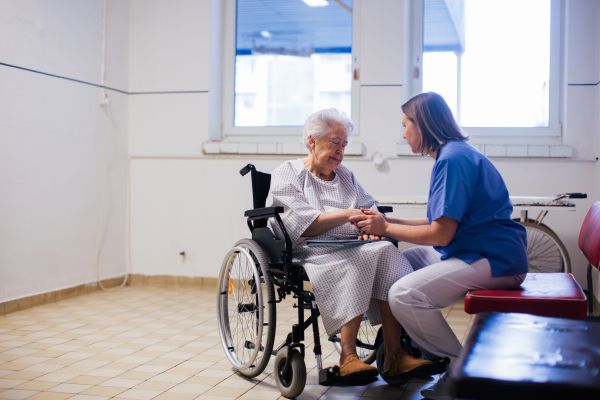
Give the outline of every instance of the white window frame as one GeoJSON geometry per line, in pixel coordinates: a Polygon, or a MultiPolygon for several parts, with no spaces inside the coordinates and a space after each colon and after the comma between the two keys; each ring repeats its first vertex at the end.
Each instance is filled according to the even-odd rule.
{"type": "MultiPolygon", "coordinates": [[[[224,16],[223,45],[224,49],[223,58],[223,97],[222,102],[222,140],[228,141],[270,143],[293,142],[300,143],[302,132],[302,126],[271,126],[249,127],[236,127],[234,123],[235,89],[236,24],[237,26],[236,16],[237,0],[224,0],[224,16]]],[[[352,37],[352,51],[353,69],[359,69],[360,51],[360,13],[353,10],[360,10],[361,0],[353,0],[352,37]]],[[[351,118],[355,125],[353,144],[358,143],[359,125],[360,80],[353,80],[351,90],[351,118]]],[[[334,3],[329,6],[338,6],[334,3]]]]}
{"type": "MultiPolygon", "coordinates": [[[[564,50],[561,31],[562,33],[564,23],[563,0],[551,0],[551,16],[550,83],[549,102],[549,127],[512,128],[506,127],[461,127],[472,138],[471,143],[531,143],[558,144],[562,143],[561,108],[563,93],[563,70],[561,54],[564,50]]],[[[411,21],[404,21],[410,23],[405,54],[405,66],[403,100],[406,101],[415,95],[422,92],[423,23],[423,0],[415,0],[411,2],[406,2],[406,14],[411,21]],[[413,72],[416,67],[419,72],[418,78],[414,78],[413,72]]]]}

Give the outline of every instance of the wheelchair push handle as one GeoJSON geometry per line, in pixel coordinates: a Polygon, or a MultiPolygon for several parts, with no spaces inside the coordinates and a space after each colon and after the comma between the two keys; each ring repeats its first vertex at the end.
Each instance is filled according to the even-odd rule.
{"type": "Polygon", "coordinates": [[[566,199],[564,198],[579,199],[583,199],[587,198],[587,194],[585,193],[562,193],[564,194],[559,194],[557,195],[555,200],[566,199]]]}
{"type": "Polygon", "coordinates": [[[239,171],[242,176],[244,176],[249,172],[252,170],[256,170],[255,166],[252,164],[248,164],[239,171]]]}
{"type": "Polygon", "coordinates": [[[585,193],[565,193],[565,196],[568,198],[580,199],[587,198],[587,194],[585,193]]]}

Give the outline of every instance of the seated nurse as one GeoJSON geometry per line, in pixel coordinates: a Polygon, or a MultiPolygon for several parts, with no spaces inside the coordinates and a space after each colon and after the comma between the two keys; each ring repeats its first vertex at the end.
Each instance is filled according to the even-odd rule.
{"type": "Polygon", "coordinates": [[[447,372],[434,386],[421,392],[424,397],[432,399],[452,399],[448,377],[463,347],[439,310],[463,298],[469,291],[481,289],[516,289],[525,278],[528,268],[525,227],[511,220],[512,207],[507,189],[499,172],[488,158],[466,142],[468,138],[462,133],[444,99],[437,93],[430,92],[417,95],[402,106],[404,135],[413,153],[427,155],[435,160],[431,174],[426,219],[407,220],[385,217],[374,211],[364,210],[362,215],[350,218],[364,233],[388,237],[419,245],[403,252],[415,271],[401,278],[389,289],[389,303],[392,313],[428,358],[449,357],[451,361],[447,372]]]}

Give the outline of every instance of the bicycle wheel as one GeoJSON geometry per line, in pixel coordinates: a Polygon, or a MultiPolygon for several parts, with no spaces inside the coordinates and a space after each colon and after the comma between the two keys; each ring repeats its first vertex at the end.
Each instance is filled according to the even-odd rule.
{"type": "Polygon", "coordinates": [[[571,265],[570,258],[565,246],[555,233],[550,228],[543,224],[536,224],[533,219],[522,223],[519,219],[514,221],[521,223],[526,228],[527,234],[527,251],[529,267],[529,272],[538,273],[571,272],[571,265]]]}
{"type": "MultiPolygon", "coordinates": [[[[381,325],[372,326],[368,320],[366,314],[364,314],[362,319],[357,336],[357,340],[361,342],[362,344],[371,346],[375,344],[376,337],[381,325]]],[[[370,349],[357,344],[357,354],[360,360],[369,365],[373,363],[376,359],[377,349],[370,349]]],[[[339,335],[335,335],[334,340],[334,346],[338,353],[341,354],[341,343],[335,339],[339,339],[339,335]]]]}
{"type": "Polygon", "coordinates": [[[222,265],[218,283],[217,298],[217,315],[219,331],[224,350],[229,361],[241,374],[247,377],[254,377],[262,373],[269,361],[273,346],[276,326],[276,308],[273,284],[268,273],[264,273],[266,265],[266,259],[261,249],[253,240],[243,239],[236,243],[228,253],[222,265]]]}

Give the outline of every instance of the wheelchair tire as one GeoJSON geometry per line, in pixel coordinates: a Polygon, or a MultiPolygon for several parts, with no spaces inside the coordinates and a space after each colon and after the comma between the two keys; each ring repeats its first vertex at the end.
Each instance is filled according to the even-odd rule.
{"type": "MultiPolygon", "coordinates": [[[[362,320],[359,329],[357,336],[357,340],[368,345],[374,345],[379,329],[381,329],[381,325],[372,326],[365,315],[362,320]]],[[[376,359],[377,349],[371,350],[357,345],[357,354],[360,360],[366,364],[371,365],[376,359]]],[[[334,341],[334,346],[339,355],[341,353],[341,343],[337,341],[334,341]]],[[[339,335],[335,336],[339,338],[339,335]]]]}
{"type": "Polygon", "coordinates": [[[217,314],[218,326],[222,344],[226,355],[231,364],[243,375],[249,378],[253,378],[263,372],[269,362],[273,347],[276,327],[276,309],[274,289],[270,275],[265,272],[267,264],[263,251],[257,243],[249,239],[242,239],[235,244],[224,259],[219,276],[217,295],[217,314]],[[257,288],[256,282],[260,282],[261,291],[257,288]]]}
{"type": "Polygon", "coordinates": [[[280,349],[275,357],[274,370],[274,375],[277,386],[283,396],[289,398],[294,398],[300,395],[305,388],[307,376],[306,367],[303,359],[299,351],[295,349],[291,349],[287,346],[280,349]],[[283,370],[289,357],[290,366],[286,374],[283,370]]]}

